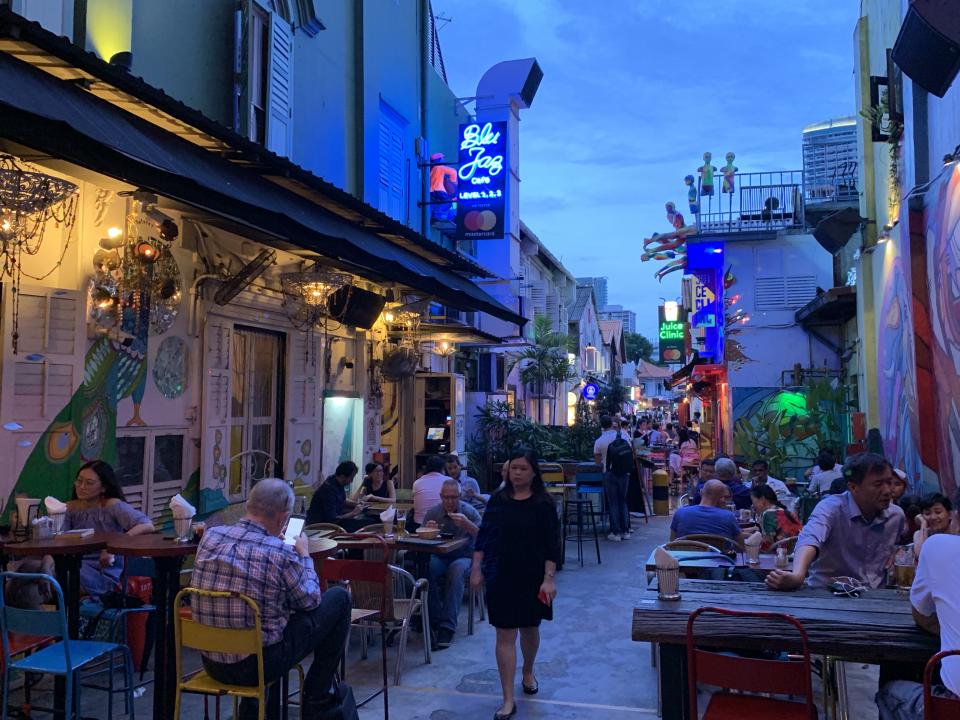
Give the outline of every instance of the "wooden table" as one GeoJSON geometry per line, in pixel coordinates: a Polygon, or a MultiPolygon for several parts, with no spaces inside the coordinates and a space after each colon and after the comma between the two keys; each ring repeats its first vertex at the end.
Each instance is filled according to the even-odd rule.
{"type": "MultiPolygon", "coordinates": [[[[406,542],[405,538],[415,537],[406,535],[402,537],[395,535],[383,538],[389,550],[404,550],[439,555],[449,554],[464,547],[468,542],[468,538],[451,539],[443,540],[439,543],[406,542]]],[[[366,543],[362,540],[343,539],[341,535],[332,537],[337,542],[339,548],[360,548],[366,543]]]]}
{"type": "MultiPolygon", "coordinates": [[[[759,564],[749,565],[745,553],[739,551],[735,556],[717,555],[708,551],[690,550],[667,550],[680,562],[680,572],[682,577],[695,577],[704,571],[719,568],[731,568],[750,569],[765,573],[769,573],[775,569],[775,555],[768,553],[760,553],[759,558],[759,564]]],[[[654,549],[648,557],[645,564],[645,569],[649,574],[656,570],[654,549]]]]}
{"type": "Polygon", "coordinates": [[[123,534],[113,536],[106,545],[107,551],[118,555],[151,558],[155,564],[155,577],[157,584],[154,590],[156,613],[156,637],[154,649],[154,687],[153,720],[169,720],[173,715],[176,687],[176,658],[172,617],[176,596],[180,589],[180,573],[184,558],[196,552],[197,543],[180,543],[157,532],[133,537],[123,534]]]}
{"type": "MultiPolygon", "coordinates": [[[[656,583],[651,583],[634,610],[632,640],[660,643],[660,687],[664,720],[679,720],[693,717],[688,706],[685,636],[687,619],[692,611],[705,606],[722,607],[737,610],[763,610],[787,613],[797,618],[806,629],[812,654],[828,654],[845,661],[872,663],[891,660],[924,662],[939,649],[939,639],[916,628],[907,597],[894,590],[869,590],[860,598],[835,597],[829,590],[807,588],[790,592],[769,591],[762,583],[730,582],[680,579],[680,601],[661,601],[657,599],[656,583]]],[[[781,624],[759,619],[740,620],[707,616],[697,623],[697,641],[700,646],[751,650],[780,648],[783,638],[795,638],[781,624]]]]}

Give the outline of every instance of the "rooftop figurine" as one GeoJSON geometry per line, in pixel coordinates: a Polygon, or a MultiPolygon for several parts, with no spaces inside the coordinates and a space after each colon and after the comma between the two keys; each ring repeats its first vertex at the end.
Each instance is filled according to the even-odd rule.
{"type": "Polygon", "coordinates": [[[689,210],[692,215],[698,215],[700,211],[699,202],[699,194],[696,186],[695,177],[691,174],[685,175],[684,182],[687,187],[687,193],[689,210]]]}
{"type": "Polygon", "coordinates": [[[732,194],[735,190],[735,176],[738,168],[734,166],[735,153],[729,152],[725,155],[726,163],[721,170],[722,174],[722,183],[721,192],[725,194],[732,194]]]}
{"type": "Polygon", "coordinates": [[[701,180],[700,196],[714,196],[714,174],[717,169],[712,163],[712,153],[706,151],[703,155],[704,164],[698,168],[701,180]]]}

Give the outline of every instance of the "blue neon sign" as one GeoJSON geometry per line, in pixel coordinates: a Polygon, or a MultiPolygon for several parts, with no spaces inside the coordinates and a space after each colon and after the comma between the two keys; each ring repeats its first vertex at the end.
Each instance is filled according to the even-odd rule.
{"type": "Polygon", "coordinates": [[[589,401],[595,400],[599,392],[599,386],[595,383],[587,383],[583,388],[581,393],[583,398],[589,401]]]}
{"type": "Polygon", "coordinates": [[[506,183],[506,153],[507,121],[485,122],[460,125],[457,220],[457,236],[462,239],[483,239],[498,238],[504,236],[504,226],[506,183]]]}

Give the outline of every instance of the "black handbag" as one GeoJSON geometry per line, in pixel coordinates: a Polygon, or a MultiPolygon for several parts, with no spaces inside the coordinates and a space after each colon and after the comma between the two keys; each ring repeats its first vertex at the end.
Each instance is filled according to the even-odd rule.
{"type": "Polygon", "coordinates": [[[319,720],[359,720],[359,716],[356,701],[352,688],[345,683],[337,681],[334,694],[337,699],[336,705],[327,710],[322,712],[319,716],[319,720]]]}

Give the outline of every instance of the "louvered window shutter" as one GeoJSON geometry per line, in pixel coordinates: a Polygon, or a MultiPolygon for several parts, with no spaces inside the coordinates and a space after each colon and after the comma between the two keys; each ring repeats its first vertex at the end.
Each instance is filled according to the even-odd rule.
{"type": "Polygon", "coordinates": [[[203,400],[201,423],[203,434],[201,449],[201,467],[200,488],[222,493],[224,500],[228,495],[227,476],[230,456],[231,367],[232,324],[225,319],[208,315],[204,332],[204,369],[202,395],[203,400]]]}
{"type": "Polygon", "coordinates": [[[547,314],[547,300],[546,285],[542,280],[531,283],[530,294],[531,303],[534,316],[547,314]]]}
{"type": "Polygon", "coordinates": [[[396,219],[402,221],[404,217],[405,191],[404,173],[405,145],[404,141],[406,121],[387,104],[381,100],[378,128],[379,156],[379,171],[378,176],[379,190],[378,209],[396,219]]]}
{"type": "Polygon", "coordinates": [[[291,154],[293,86],[293,38],[290,24],[275,12],[271,13],[269,67],[267,102],[267,149],[285,157],[291,154]]]}
{"type": "Polygon", "coordinates": [[[309,485],[318,479],[318,393],[319,387],[318,338],[312,333],[295,332],[289,336],[292,350],[288,357],[289,379],[288,383],[286,448],[285,475],[287,480],[309,485]]]}
{"type": "Polygon", "coordinates": [[[2,415],[4,422],[18,422],[27,427],[34,422],[41,431],[67,405],[83,380],[85,341],[85,300],[79,291],[36,288],[19,288],[18,354],[12,352],[12,300],[10,290],[5,291],[4,326],[4,344],[2,415]]]}

